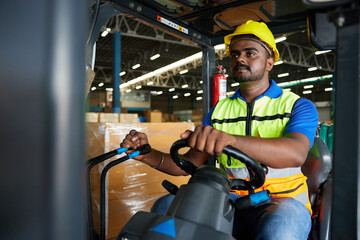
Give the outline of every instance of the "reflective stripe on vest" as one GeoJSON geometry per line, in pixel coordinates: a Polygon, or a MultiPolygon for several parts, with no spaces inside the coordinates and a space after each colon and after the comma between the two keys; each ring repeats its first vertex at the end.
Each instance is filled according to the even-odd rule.
{"type": "MultiPolygon", "coordinates": [[[[301,98],[292,92],[283,92],[281,96],[277,98],[271,98],[267,96],[263,96],[252,103],[248,103],[239,98],[232,99],[228,98],[219,101],[215,107],[211,117],[211,122],[213,127],[224,132],[234,135],[243,135],[265,138],[277,138],[282,137],[287,124],[291,117],[296,101],[301,98]]],[[[267,189],[276,197],[293,197],[301,202],[311,211],[311,206],[308,198],[307,191],[306,177],[301,172],[301,167],[295,168],[276,169],[270,168],[264,186],[255,191],[267,189]]],[[[243,163],[232,158],[228,159],[227,155],[223,154],[217,159],[221,167],[228,173],[231,178],[249,178],[248,171],[243,163]]],[[[236,193],[243,195],[249,191],[236,191],[236,193]]]]}

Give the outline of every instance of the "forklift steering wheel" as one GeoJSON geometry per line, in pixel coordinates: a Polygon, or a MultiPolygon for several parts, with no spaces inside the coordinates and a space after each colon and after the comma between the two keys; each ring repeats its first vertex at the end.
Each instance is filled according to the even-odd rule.
{"type": "MultiPolygon", "coordinates": [[[[236,190],[251,190],[256,189],[260,187],[264,184],[267,171],[269,171],[265,165],[260,164],[250,157],[238,149],[231,146],[227,146],[223,149],[223,153],[236,159],[244,163],[247,167],[251,176],[249,181],[242,179],[231,179],[231,189],[236,190]]],[[[189,147],[187,139],[181,139],[173,143],[170,149],[170,154],[175,163],[183,170],[189,174],[193,175],[197,168],[194,164],[180,157],[178,154],[179,149],[189,147]]]]}

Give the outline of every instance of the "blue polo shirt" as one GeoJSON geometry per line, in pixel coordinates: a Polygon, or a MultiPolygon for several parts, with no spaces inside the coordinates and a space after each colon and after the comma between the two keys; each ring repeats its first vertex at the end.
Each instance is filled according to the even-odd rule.
{"type": "MultiPolygon", "coordinates": [[[[300,98],[296,103],[294,109],[293,114],[288,123],[286,127],[284,132],[284,136],[289,133],[296,132],[301,133],[307,136],[310,142],[310,149],[313,144],[314,138],[316,134],[316,130],[318,126],[318,115],[317,110],[313,103],[309,99],[300,98]]],[[[263,96],[267,96],[271,98],[277,98],[282,95],[283,89],[278,86],[272,79],[270,82],[270,87],[261,95],[256,98],[255,101],[263,96]]],[[[213,112],[214,108],[211,108],[205,119],[202,124],[204,126],[212,126],[211,121],[211,116],[213,112]]],[[[246,102],[244,98],[240,95],[240,89],[238,89],[233,96],[229,97],[231,99],[239,98],[246,102]]]]}

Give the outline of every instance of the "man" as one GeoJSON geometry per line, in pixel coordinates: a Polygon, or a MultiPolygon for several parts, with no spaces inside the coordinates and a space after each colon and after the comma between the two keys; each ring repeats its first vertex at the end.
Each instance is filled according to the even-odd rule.
{"type": "MultiPolygon", "coordinates": [[[[318,122],[317,110],[311,102],[290,92],[285,92],[273,81],[269,79],[269,73],[272,69],[275,62],[280,58],[273,35],[265,24],[249,20],[237,28],[234,33],[224,37],[227,53],[231,59],[231,68],[234,79],[240,83],[240,87],[233,96],[220,101],[211,109],[202,125],[195,128],[194,132],[188,130],[181,134],[180,138],[187,139],[191,148],[183,157],[198,166],[202,165],[211,154],[217,156],[220,165],[232,178],[246,178],[250,176],[243,164],[232,160],[229,165],[226,156],[221,155],[223,148],[228,145],[238,148],[259,162],[268,166],[269,170],[264,186],[254,191],[267,189],[271,192],[273,197],[270,203],[240,211],[235,212],[233,236],[240,239],[307,239],[311,226],[311,208],[307,193],[306,177],[301,173],[301,167],[313,142],[318,122]]],[[[136,158],[159,170],[174,175],[182,175],[186,174],[171,160],[169,155],[154,150],[148,154],[136,158]]],[[[131,147],[135,148],[149,142],[146,135],[132,130],[126,137],[121,145],[127,148],[131,147]]],[[[242,195],[246,195],[249,191],[235,191],[229,195],[234,200],[242,195]]]]}

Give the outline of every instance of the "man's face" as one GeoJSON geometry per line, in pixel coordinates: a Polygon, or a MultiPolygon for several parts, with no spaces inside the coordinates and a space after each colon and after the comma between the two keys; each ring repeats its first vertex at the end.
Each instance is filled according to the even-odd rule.
{"type": "Polygon", "coordinates": [[[268,79],[268,71],[272,70],[273,62],[272,58],[269,58],[267,52],[263,46],[256,42],[251,40],[239,40],[233,44],[230,50],[231,54],[231,71],[235,81],[239,82],[243,82],[258,81],[264,79],[268,79]]]}

